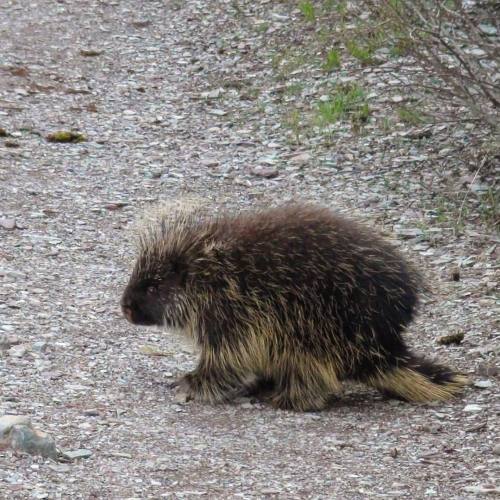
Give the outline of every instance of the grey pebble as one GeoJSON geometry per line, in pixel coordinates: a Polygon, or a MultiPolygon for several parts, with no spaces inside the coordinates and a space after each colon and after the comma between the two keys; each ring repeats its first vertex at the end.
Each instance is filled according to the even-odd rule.
{"type": "Polygon", "coordinates": [[[65,451],[61,454],[69,460],[75,460],[84,458],[88,458],[92,455],[92,451],[91,451],[87,449],[75,449],[77,450],[65,451]]]}

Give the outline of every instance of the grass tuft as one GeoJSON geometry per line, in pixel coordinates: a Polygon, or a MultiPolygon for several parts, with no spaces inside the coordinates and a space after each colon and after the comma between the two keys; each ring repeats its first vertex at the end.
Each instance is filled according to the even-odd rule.
{"type": "Polygon", "coordinates": [[[316,13],[314,5],[309,1],[304,1],[299,4],[299,9],[306,20],[307,21],[312,23],[316,21],[316,13]]]}

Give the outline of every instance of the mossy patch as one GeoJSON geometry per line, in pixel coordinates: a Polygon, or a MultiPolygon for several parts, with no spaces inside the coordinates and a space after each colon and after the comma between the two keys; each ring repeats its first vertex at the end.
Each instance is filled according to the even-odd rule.
{"type": "Polygon", "coordinates": [[[463,341],[464,337],[464,333],[462,332],[456,332],[458,333],[448,335],[441,337],[437,340],[437,343],[441,345],[458,345],[463,341]]]}
{"type": "Polygon", "coordinates": [[[84,142],[88,139],[82,134],[77,132],[67,131],[57,131],[52,133],[47,136],[47,140],[50,142],[67,143],[77,143],[84,142]]]}
{"type": "Polygon", "coordinates": [[[79,54],[85,57],[95,57],[100,55],[103,54],[103,51],[88,49],[82,49],[79,54]]]}

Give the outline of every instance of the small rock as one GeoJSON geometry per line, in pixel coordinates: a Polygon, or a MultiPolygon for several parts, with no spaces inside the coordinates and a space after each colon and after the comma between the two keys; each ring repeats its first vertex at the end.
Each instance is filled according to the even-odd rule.
{"type": "Polygon", "coordinates": [[[404,239],[410,239],[417,238],[423,236],[423,232],[421,229],[415,228],[407,228],[395,227],[395,231],[398,236],[404,239]]]}
{"type": "Polygon", "coordinates": [[[500,493],[500,488],[497,487],[493,485],[487,485],[489,484],[485,485],[469,486],[463,488],[464,491],[472,493],[483,493],[487,494],[492,493],[500,493]]]}
{"type": "Polygon", "coordinates": [[[214,159],[209,159],[202,159],[200,163],[201,163],[202,166],[207,167],[215,167],[219,165],[219,161],[218,161],[214,159]]]}
{"type": "Polygon", "coordinates": [[[181,391],[177,391],[174,396],[174,398],[173,398],[175,403],[182,405],[188,402],[189,400],[188,396],[185,392],[181,391]]]}
{"type": "Polygon", "coordinates": [[[274,178],[278,176],[279,174],[278,170],[276,168],[261,166],[256,166],[251,169],[252,174],[253,174],[260,177],[269,178],[274,178]]]}
{"type": "Polygon", "coordinates": [[[482,431],[482,430],[487,428],[487,421],[484,421],[468,427],[464,429],[466,433],[467,432],[469,433],[473,432],[477,432],[482,431]]]}
{"type": "Polygon", "coordinates": [[[459,268],[455,268],[451,270],[450,276],[451,280],[456,282],[460,281],[461,275],[460,277],[460,272],[459,268]]]}
{"type": "Polygon", "coordinates": [[[35,429],[27,425],[16,425],[12,427],[9,435],[11,447],[15,450],[25,452],[34,455],[40,455],[47,458],[57,459],[61,453],[57,450],[54,439],[46,433],[35,429]]]}
{"type": "Polygon", "coordinates": [[[474,47],[472,48],[465,48],[464,51],[466,53],[477,57],[481,57],[486,55],[486,51],[479,47],[474,47]]]}
{"type": "Polygon", "coordinates": [[[464,412],[478,412],[483,411],[483,407],[479,406],[481,405],[473,404],[469,404],[464,407],[464,412]]]}
{"type": "Polygon", "coordinates": [[[260,492],[263,495],[274,495],[281,494],[282,492],[282,490],[275,488],[267,488],[260,490],[260,492]]]}
{"type": "Polygon", "coordinates": [[[135,21],[131,22],[131,26],[135,27],[136,28],[144,28],[150,25],[151,23],[151,21],[145,20],[137,20],[139,21],[135,21]]]}
{"type": "Polygon", "coordinates": [[[16,220],[16,219],[7,218],[3,216],[0,220],[0,227],[9,231],[11,231],[17,227],[16,220]]]}
{"type": "Polygon", "coordinates": [[[16,148],[20,147],[20,144],[18,142],[9,140],[7,140],[4,142],[4,146],[10,148],[16,148]]]}
{"type": "Polygon", "coordinates": [[[141,353],[150,356],[169,356],[173,353],[166,351],[164,351],[153,345],[144,345],[139,348],[141,353]]]}
{"type": "MultiPolygon", "coordinates": [[[[15,330],[15,329],[14,325],[10,324],[0,324],[0,328],[4,331],[11,332],[15,330]]],[[[15,274],[8,273],[10,272],[2,273],[2,270],[0,270],[0,276],[5,275],[3,276],[8,276],[16,278],[21,278],[23,277],[19,275],[17,275],[21,273],[12,272],[15,274]]]]}
{"type": "Polygon", "coordinates": [[[34,491],[32,494],[32,498],[36,499],[37,500],[44,500],[48,498],[49,498],[49,496],[47,492],[41,491],[34,491]]]}
{"type": "Polygon", "coordinates": [[[293,156],[288,160],[292,163],[299,164],[303,164],[308,163],[311,159],[311,155],[305,152],[293,156]]]}
{"type": "MultiPolygon", "coordinates": [[[[491,353],[500,353],[500,345],[497,343],[493,343],[491,344],[487,344],[470,350],[471,353],[478,353],[482,355],[487,355],[491,353]]],[[[498,372],[498,367],[491,366],[491,373],[484,373],[478,370],[478,374],[479,373],[484,376],[495,376],[498,372]]]]}
{"type": "Polygon", "coordinates": [[[48,343],[44,341],[36,341],[38,342],[34,342],[31,347],[33,351],[40,353],[42,353],[46,351],[48,346],[48,343]]]}
{"type": "Polygon", "coordinates": [[[479,24],[479,29],[484,33],[490,36],[493,36],[497,34],[497,29],[495,26],[487,24],[481,23],[483,24],[479,24]]]}
{"type": "Polygon", "coordinates": [[[128,206],[128,204],[127,202],[117,201],[110,201],[104,205],[106,209],[113,211],[128,206]]]}
{"type": "Polygon", "coordinates": [[[480,381],[475,381],[473,384],[475,387],[483,389],[492,387],[493,385],[493,383],[489,380],[478,380],[480,381]]]}
{"type": "Polygon", "coordinates": [[[214,90],[200,93],[200,97],[204,99],[215,99],[221,96],[222,93],[223,95],[224,90],[220,88],[214,90]]]}
{"type": "Polygon", "coordinates": [[[406,133],[405,136],[411,139],[415,139],[417,140],[425,138],[430,138],[432,135],[432,128],[427,128],[415,130],[412,130],[406,133]]]}
{"type": "Polygon", "coordinates": [[[27,344],[19,344],[11,347],[8,351],[9,356],[16,358],[21,358],[25,356],[29,349],[29,345],[27,344]]]}
{"type": "Polygon", "coordinates": [[[19,337],[14,335],[0,335],[0,349],[8,349],[13,346],[21,343],[22,341],[23,340],[19,337]]]}
{"type": "Polygon", "coordinates": [[[29,417],[21,415],[5,415],[0,418],[0,441],[5,438],[10,431],[14,425],[27,425],[27,426],[31,425],[29,417]]]}
{"type": "Polygon", "coordinates": [[[149,173],[149,177],[153,179],[158,179],[162,177],[163,171],[159,169],[154,169],[156,170],[151,170],[149,173]]]}
{"type": "Polygon", "coordinates": [[[16,358],[20,358],[24,357],[27,352],[29,351],[29,347],[31,347],[27,344],[19,344],[11,347],[8,351],[9,356],[16,358]]]}
{"type": "Polygon", "coordinates": [[[69,465],[65,464],[49,464],[48,467],[50,469],[54,471],[54,472],[65,473],[69,472],[71,469],[71,467],[69,465]]]}
{"type": "Polygon", "coordinates": [[[492,450],[493,454],[498,455],[500,455],[500,443],[494,446],[492,450]]]}
{"type": "Polygon", "coordinates": [[[8,136],[8,135],[7,131],[3,128],[0,127],[0,137],[4,137],[8,136]]]}
{"type": "Polygon", "coordinates": [[[426,432],[433,434],[438,434],[442,429],[442,425],[438,424],[431,424],[427,425],[422,425],[420,428],[421,431],[426,432]]]}
{"type": "Polygon", "coordinates": [[[86,416],[99,416],[100,414],[98,410],[96,409],[86,409],[88,410],[84,410],[83,413],[86,416]]]}
{"type": "Polygon", "coordinates": [[[63,456],[71,461],[84,458],[88,458],[92,455],[92,451],[91,451],[87,449],[75,449],[77,450],[66,451],[62,453],[63,456]]]}

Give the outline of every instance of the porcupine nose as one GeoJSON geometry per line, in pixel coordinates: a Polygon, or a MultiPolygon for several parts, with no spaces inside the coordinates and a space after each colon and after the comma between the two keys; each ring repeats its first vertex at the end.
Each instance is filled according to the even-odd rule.
{"type": "Polygon", "coordinates": [[[123,299],[121,303],[121,305],[122,311],[126,319],[130,322],[132,322],[132,310],[131,303],[129,300],[123,299]]]}

